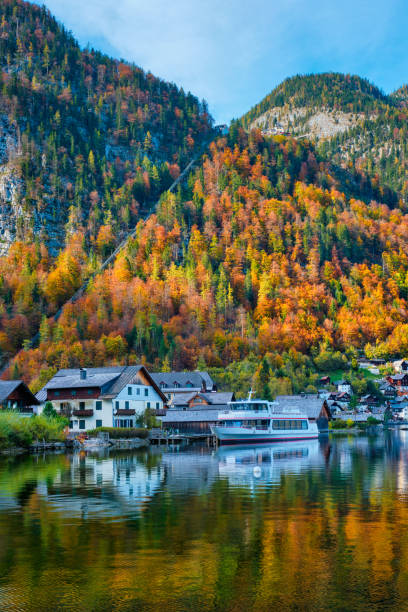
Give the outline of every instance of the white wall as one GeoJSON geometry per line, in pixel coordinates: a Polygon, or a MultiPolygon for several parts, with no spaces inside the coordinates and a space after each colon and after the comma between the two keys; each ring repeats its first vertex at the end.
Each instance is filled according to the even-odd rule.
{"type": "Polygon", "coordinates": [[[144,412],[146,408],[161,409],[163,408],[163,401],[157,392],[150,386],[130,384],[125,387],[122,390],[113,401],[114,408],[124,409],[128,408],[136,411],[136,418],[144,412]]]}
{"type": "Polygon", "coordinates": [[[113,427],[113,417],[112,400],[82,399],[71,398],[68,400],[53,400],[52,403],[55,409],[59,412],[61,403],[69,402],[73,409],[80,410],[80,403],[84,402],[85,406],[84,409],[86,410],[93,409],[93,416],[89,417],[77,417],[73,415],[70,419],[72,423],[72,428],[69,430],[76,432],[89,430],[100,426],[109,427],[113,427]],[[80,429],[80,421],[85,421],[85,429],[80,429]],[[102,405],[101,409],[96,409],[96,406],[101,403],[102,405]]]}

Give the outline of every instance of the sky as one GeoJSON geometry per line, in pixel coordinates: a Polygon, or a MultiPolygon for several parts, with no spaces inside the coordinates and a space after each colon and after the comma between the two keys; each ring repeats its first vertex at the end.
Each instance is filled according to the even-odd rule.
{"type": "Polygon", "coordinates": [[[82,46],[90,45],[118,58],[128,60],[162,78],[173,82],[207,101],[216,123],[227,123],[233,118],[240,117],[284,79],[297,74],[332,71],[356,74],[367,78],[388,93],[408,82],[408,0],[87,0],[44,0],[45,5],[74,35],[82,46]]]}

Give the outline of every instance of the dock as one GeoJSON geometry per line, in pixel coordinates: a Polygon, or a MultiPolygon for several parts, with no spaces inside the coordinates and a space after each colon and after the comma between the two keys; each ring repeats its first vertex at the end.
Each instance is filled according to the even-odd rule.
{"type": "Polygon", "coordinates": [[[212,434],[204,433],[174,433],[159,429],[152,429],[149,433],[149,442],[153,445],[168,445],[166,446],[185,444],[190,444],[197,441],[205,441],[208,447],[217,446],[217,440],[212,434]]]}

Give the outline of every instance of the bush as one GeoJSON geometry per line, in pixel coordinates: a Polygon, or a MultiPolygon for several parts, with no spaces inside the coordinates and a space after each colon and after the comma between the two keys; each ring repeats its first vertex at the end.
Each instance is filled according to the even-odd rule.
{"type": "Polygon", "coordinates": [[[148,429],[134,428],[104,427],[100,427],[92,430],[86,431],[87,435],[91,437],[97,437],[99,432],[105,432],[109,433],[109,437],[113,439],[125,439],[138,438],[145,439],[148,437],[149,433],[148,429]]]}
{"type": "Polygon", "coordinates": [[[66,425],[65,419],[48,419],[42,416],[35,415],[30,418],[24,417],[15,412],[0,412],[0,448],[9,448],[14,446],[27,448],[36,441],[59,441],[64,439],[63,429],[66,425]]]}
{"type": "Polygon", "coordinates": [[[346,421],[342,419],[337,419],[330,422],[329,425],[331,429],[342,429],[351,428],[355,426],[355,422],[351,419],[349,419],[346,421]]]}

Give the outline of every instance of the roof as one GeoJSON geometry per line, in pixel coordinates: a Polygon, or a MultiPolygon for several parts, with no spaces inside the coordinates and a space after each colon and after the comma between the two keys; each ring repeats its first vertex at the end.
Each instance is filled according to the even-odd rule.
{"type": "Polygon", "coordinates": [[[308,418],[318,418],[321,412],[325,400],[317,395],[282,395],[275,397],[280,409],[285,410],[285,406],[290,408],[297,407],[302,412],[307,415],[308,418]]]}
{"type": "Polygon", "coordinates": [[[220,392],[200,393],[195,391],[188,393],[183,392],[181,393],[174,393],[174,396],[172,402],[173,405],[186,405],[193,399],[198,396],[203,398],[211,405],[223,405],[227,404],[234,399],[234,392],[220,392]]]}
{"type": "Polygon", "coordinates": [[[164,402],[167,401],[166,397],[143,365],[138,365],[134,366],[119,366],[92,368],[86,368],[86,378],[81,378],[81,368],[69,369],[65,369],[61,370],[38,392],[36,396],[39,401],[46,401],[47,389],[67,389],[96,387],[102,389],[101,396],[107,399],[113,398],[128,384],[134,384],[136,375],[142,370],[145,376],[164,402]]]}
{"type": "Polygon", "coordinates": [[[9,395],[19,387],[22,386],[22,390],[31,397],[32,401],[32,405],[36,405],[38,402],[37,398],[32,393],[26,384],[21,380],[12,380],[10,381],[0,380],[0,403],[1,403],[8,399],[9,395]]]}
{"type": "Polygon", "coordinates": [[[190,372],[164,372],[151,374],[152,377],[158,385],[162,384],[166,385],[167,390],[180,388],[181,389],[193,389],[211,391],[215,388],[215,383],[207,372],[195,371],[190,372]]]}
{"type": "Polygon", "coordinates": [[[48,382],[47,387],[49,389],[76,388],[102,387],[109,383],[113,383],[114,380],[120,376],[120,372],[101,374],[92,374],[87,371],[87,377],[83,379],[80,378],[80,370],[78,369],[76,375],[68,375],[63,377],[59,376],[55,376],[48,382]]]}
{"type": "Polygon", "coordinates": [[[391,379],[394,380],[401,380],[408,376],[408,373],[406,372],[402,373],[396,374],[390,376],[391,379]]]}
{"type": "Polygon", "coordinates": [[[5,401],[8,397],[22,382],[21,380],[14,380],[10,381],[0,381],[0,402],[1,402],[5,401]]]}
{"type": "Polygon", "coordinates": [[[169,409],[166,414],[162,419],[163,423],[192,422],[212,422],[217,421],[219,411],[227,409],[226,407],[216,406],[218,408],[208,409],[208,405],[206,410],[190,410],[186,411],[182,410],[175,410],[169,409]]]}

